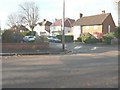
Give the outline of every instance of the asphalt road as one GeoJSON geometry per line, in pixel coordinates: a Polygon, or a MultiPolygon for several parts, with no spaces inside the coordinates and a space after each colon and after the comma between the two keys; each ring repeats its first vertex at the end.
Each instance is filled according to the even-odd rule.
{"type": "MultiPolygon", "coordinates": [[[[92,53],[94,53],[92,54],[97,53],[102,53],[114,50],[118,50],[118,46],[116,45],[112,45],[98,44],[84,44],[77,42],[79,43],[65,43],[65,49],[69,51],[73,51],[70,53],[75,54],[77,54],[82,53],[80,54],[85,53],[89,53],[87,54],[92,53]]],[[[50,47],[53,48],[57,48],[55,49],[59,48],[62,49],[62,44],[60,43],[50,43],[50,47]]]]}
{"type": "Polygon", "coordinates": [[[3,69],[2,76],[2,82],[3,88],[117,88],[118,86],[118,57],[117,59],[118,51],[109,49],[111,50],[100,53],[87,53],[67,55],[44,55],[38,56],[40,55],[34,56],[3,56],[2,59],[2,71],[3,69]]]}

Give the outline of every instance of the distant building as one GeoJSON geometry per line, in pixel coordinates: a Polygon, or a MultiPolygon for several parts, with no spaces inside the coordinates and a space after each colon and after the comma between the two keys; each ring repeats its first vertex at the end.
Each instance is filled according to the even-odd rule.
{"type": "Polygon", "coordinates": [[[9,29],[15,31],[20,32],[25,32],[30,30],[23,25],[14,25],[14,26],[9,29]]]}
{"type": "MultiPolygon", "coordinates": [[[[54,23],[53,21],[53,24],[51,26],[51,35],[55,36],[56,35],[62,35],[62,19],[56,19],[54,23]]],[[[65,29],[64,31],[65,35],[72,35],[72,24],[76,21],[73,19],[67,18],[66,17],[64,21],[65,29]]]]}
{"type": "Polygon", "coordinates": [[[51,22],[46,20],[45,18],[42,22],[36,24],[36,25],[33,30],[34,31],[36,31],[39,36],[49,36],[50,34],[50,27],[52,23],[51,22]]]}

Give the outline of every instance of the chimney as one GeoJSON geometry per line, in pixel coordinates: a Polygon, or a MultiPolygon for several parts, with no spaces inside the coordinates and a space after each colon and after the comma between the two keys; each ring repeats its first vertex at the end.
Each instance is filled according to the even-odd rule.
{"type": "Polygon", "coordinates": [[[83,16],[82,12],[81,14],[80,12],[80,18],[84,17],[83,16]]]}
{"type": "Polygon", "coordinates": [[[104,11],[103,9],[102,14],[105,14],[105,10],[104,11]]]}
{"type": "Polygon", "coordinates": [[[56,21],[59,19],[55,18],[55,22],[56,21]]]}
{"type": "Polygon", "coordinates": [[[46,21],[46,19],[43,19],[43,21],[46,21]]]}

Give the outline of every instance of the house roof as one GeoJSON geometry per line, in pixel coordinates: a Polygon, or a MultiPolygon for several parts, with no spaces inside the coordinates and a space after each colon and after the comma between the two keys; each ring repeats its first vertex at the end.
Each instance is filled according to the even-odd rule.
{"type": "Polygon", "coordinates": [[[109,13],[105,13],[103,14],[95,15],[91,16],[83,17],[74,22],[73,26],[77,26],[81,25],[85,26],[83,25],[99,25],[103,23],[106,18],[111,14],[109,13]]]}
{"type": "Polygon", "coordinates": [[[37,23],[41,26],[50,26],[52,23],[48,21],[45,20],[39,23],[37,23]]]}
{"type": "Polygon", "coordinates": [[[17,25],[19,26],[15,25],[9,29],[14,30],[18,30],[19,32],[19,30],[30,31],[23,25],[17,25]]]}
{"type": "MultiPolygon", "coordinates": [[[[66,18],[64,21],[65,27],[71,27],[72,25],[75,21],[74,19],[66,18]]],[[[55,21],[52,25],[53,26],[61,26],[62,24],[62,19],[59,19],[55,21]]]]}

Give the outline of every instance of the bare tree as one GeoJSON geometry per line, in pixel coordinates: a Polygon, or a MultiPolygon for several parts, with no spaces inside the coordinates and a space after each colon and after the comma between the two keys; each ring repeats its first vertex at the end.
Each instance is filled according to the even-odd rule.
{"type": "Polygon", "coordinates": [[[23,20],[26,25],[27,23],[33,32],[33,29],[35,25],[39,18],[39,10],[37,5],[33,2],[24,2],[23,4],[19,5],[20,7],[20,13],[22,18],[22,22],[23,20]]]}
{"type": "Polygon", "coordinates": [[[22,23],[22,17],[19,16],[19,14],[13,13],[8,16],[8,20],[7,25],[10,27],[12,27],[16,25],[17,27],[17,25],[21,25],[22,23]]]}

